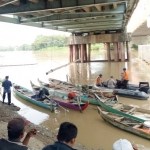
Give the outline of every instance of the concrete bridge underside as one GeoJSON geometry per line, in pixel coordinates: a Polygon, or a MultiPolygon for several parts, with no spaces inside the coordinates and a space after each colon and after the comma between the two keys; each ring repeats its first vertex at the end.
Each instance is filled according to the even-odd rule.
{"type": "MultiPolygon", "coordinates": [[[[126,33],[126,26],[133,12],[137,5],[138,0],[0,0],[0,21],[18,24],[31,26],[68,32],[72,33],[72,37],[69,37],[68,43],[69,47],[78,47],[76,45],[81,45],[83,50],[83,44],[92,44],[93,38],[97,39],[102,36],[105,37],[110,37],[106,41],[101,39],[94,42],[101,42],[101,43],[105,42],[109,50],[109,43],[114,42],[114,43],[121,42],[128,42],[130,41],[126,33]],[[85,42],[85,40],[87,37],[92,39],[85,42]],[[11,15],[14,17],[7,17],[3,15],[11,15]],[[115,37],[115,41],[110,39],[115,37]],[[74,41],[71,39],[76,39],[74,41]]],[[[84,60],[80,61],[84,63],[84,60]]],[[[81,55],[82,58],[85,57],[81,55]]],[[[83,53],[81,50],[81,54],[83,53]]],[[[125,59],[121,59],[122,61],[125,59]]],[[[108,59],[109,61],[109,56],[108,59]]]]}

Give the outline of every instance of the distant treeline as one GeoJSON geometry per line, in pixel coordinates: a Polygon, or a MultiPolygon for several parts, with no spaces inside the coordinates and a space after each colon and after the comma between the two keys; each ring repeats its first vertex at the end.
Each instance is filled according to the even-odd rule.
{"type": "MultiPolygon", "coordinates": [[[[34,50],[32,51],[47,50],[67,50],[67,41],[66,43],[67,37],[64,35],[56,35],[46,36],[40,35],[38,36],[37,36],[35,40],[31,45],[25,44],[24,44],[19,47],[0,47],[0,51],[11,51],[15,50],[22,51],[29,51],[34,50]]],[[[92,50],[97,50],[104,49],[104,44],[100,43],[101,44],[92,44],[91,47],[92,50]]]]}
{"type": "Polygon", "coordinates": [[[37,36],[35,40],[31,45],[25,44],[24,44],[19,47],[10,47],[10,46],[8,47],[0,46],[0,51],[6,51],[21,50],[25,51],[32,50],[37,51],[43,49],[47,49],[49,47],[66,47],[66,38],[68,38],[64,35],[58,35],[46,36],[41,35],[37,36]]]}

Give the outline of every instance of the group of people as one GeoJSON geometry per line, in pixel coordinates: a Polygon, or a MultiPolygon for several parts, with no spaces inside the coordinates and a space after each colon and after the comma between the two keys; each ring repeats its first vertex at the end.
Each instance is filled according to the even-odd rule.
{"type": "MultiPolygon", "coordinates": [[[[25,126],[29,124],[30,122],[21,118],[13,118],[13,119],[9,121],[7,126],[8,134],[8,139],[3,139],[5,138],[0,139],[0,150],[28,150],[28,146],[27,146],[30,139],[30,137],[32,137],[36,135],[37,134],[37,130],[35,129],[31,129],[26,135],[23,141],[21,143],[21,139],[23,139],[25,130],[25,126]]],[[[45,146],[42,150],[75,150],[73,147],[74,144],[77,136],[78,131],[77,126],[72,123],[68,122],[64,122],[60,124],[60,125],[57,137],[57,141],[53,144],[45,146]]],[[[120,139],[113,144],[113,150],[138,150],[138,148],[134,145],[131,144],[128,140],[124,139],[120,139]]]]}
{"type": "Polygon", "coordinates": [[[127,89],[127,85],[129,78],[129,71],[125,68],[123,68],[123,72],[121,74],[121,80],[119,80],[117,79],[115,83],[115,79],[114,81],[113,77],[112,75],[107,81],[105,85],[102,78],[104,76],[101,74],[100,73],[96,80],[96,86],[105,86],[109,88],[122,88],[127,89]]]}

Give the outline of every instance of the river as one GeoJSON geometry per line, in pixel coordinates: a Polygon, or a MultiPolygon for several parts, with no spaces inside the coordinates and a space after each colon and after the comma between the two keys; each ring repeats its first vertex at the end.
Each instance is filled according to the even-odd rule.
{"type": "MultiPolygon", "coordinates": [[[[103,75],[103,80],[106,81],[112,74],[115,78],[119,79],[122,68],[126,67],[130,72],[130,83],[139,83],[139,81],[146,81],[150,82],[150,66],[145,62],[137,57],[137,52],[132,52],[132,56],[131,62],[96,62],[80,64],[74,64],[60,69],[46,76],[46,72],[57,67],[62,65],[68,63],[68,56],[67,51],[63,52],[58,51],[32,52],[19,52],[16,51],[12,52],[0,52],[0,78],[4,78],[6,75],[10,76],[10,80],[14,83],[16,83],[28,88],[31,89],[30,80],[34,83],[38,85],[37,78],[47,82],[49,78],[54,78],[66,81],[66,75],[70,77],[75,83],[84,85],[85,84],[92,85],[97,77],[101,72],[103,75]],[[20,64],[20,66],[14,66],[20,64]]],[[[53,130],[57,132],[60,123],[67,121],[71,122],[77,125],[78,129],[78,135],[76,141],[77,141],[83,144],[87,147],[95,149],[101,148],[104,150],[111,150],[114,142],[119,139],[127,139],[131,142],[144,145],[149,148],[149,141],[147,140],[114,127],[100,118],[99,114],[97,113],[96,106],[91,105],[82,113],[73,110],[69,110],[69,114],[60,108],[54,113],[25,101],[18,97],[14,94],[12,94],[12,102],[18,106],[22,108],[18,113],[25,117],[32,122],[53,130]]],[[[150,99],[146,100],[139,100],[119,97],[119,101],[129,105],[137,105],[143,108],[150,109],[150,99]]],[[[104,59],[105,55],[103,51],[92,51],[92,59],[104,59]]]]}

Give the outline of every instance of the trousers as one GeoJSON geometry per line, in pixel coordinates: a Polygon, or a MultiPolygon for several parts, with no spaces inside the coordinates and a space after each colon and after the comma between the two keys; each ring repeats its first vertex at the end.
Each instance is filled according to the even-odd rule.
{"type": "Polygon", "coordinates": [[[11,103],[11,91],[9,94],[8,92],[3,92],[3,104],[6,96],[6,93],[7,93],[8,101],[8,105],[12,104],[11,103]]]}

